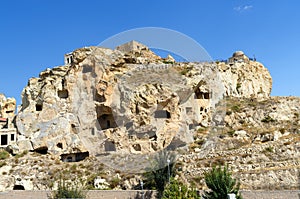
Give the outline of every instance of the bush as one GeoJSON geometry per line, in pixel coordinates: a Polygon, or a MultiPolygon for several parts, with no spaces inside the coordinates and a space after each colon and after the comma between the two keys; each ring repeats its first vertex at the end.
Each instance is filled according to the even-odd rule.
{"type": "Polygon", "coordinates": [[[8,158],[9,157],[9,153],[7,151],[3,150],[1,151],[0,152],[0,160],[3,160],[8,158]]]}
{"type": "Polygon", "coordinates": [[[265,148],[264,151],[265,152],[273,153],[274,152],[274,148],[271,146],[269,146],[265,148]]]}
{"type": "Polygon", "coordinates": [[[0,168],[6,165],[7,165],[7,163],[2,161],[0,161],[0,168]]]}
{"type": "Polygon", "coordinates": [[[233,112],[237,112],[241,110],[239,109],[241,109],[239,105],[235,105],[231,107],[231,108],[233,112]]]}
{"type": "Polygon", "coordinates": [[[19,158],[23,157],[28,154],[28,151],[26,150],[24,151],[20,154],[17,154],[13,157],[17,158],[19,158]]]}
{"type": "MultiPolygon", "coordinates": [[[[144,174],[145,182],[145,188],[150,189],[156,189],[159,193],[160,196],[163,192],[166,185],[168,181],[168,167],[163,167],[163,168],[149,172],[148,172],[144,174]]],[[[170,166],[171,172],[170,170],[171,176],[173,176],[174,166],[174,164],[170,164],[170,166]]]]}
{"type": "Polygon", "coordinates": [[[171,178],[170,183],[165,188],[162,195],[162,199],[179,199],[177,198],[184,199],[199,199],[201,198],[197,195],[197,191],[194,189],[188,189],[188,187],[182,183],[180,182],[179,182],[173,178],[171,178]]]}
{"type": "Polygon", "coordinates": [[[236,182],[236,180],[232,178],[232,174],[229,170],[228,172],[228,167],[227,165],[222,168],[221,166],[215,167],[214,166],[210,172],[205,173],[205,181],[207,186],[210,190],[204,192],[203,197],[205,199],[227,199],[227,194],[232,193],[236,194],[236,198],[238,199],[242,199],[242,197],[239,192],[239,188],[240,184],[236,182]]]}
{"type": "Polygon", "coordinates": [[[112,189],[116,188],[120,183],[120,179],[116,177],[112,179],[111,180],[109,184],[111,185],[109,187],[112,189]]]}
{"type": "Polygon", "coordinates": [[[236,88],[236,89],[238,92],[239,94],[239,91],[242,85],[240,84],[242,83],[237,83],[236,88]]]}
{"type": "Polygon", "coordinates": [[[274,122],[277,120],[275,120],[271,117],[270,116],[266,116],[265,118],[260,121],[266,123],[274,122]]]}
{"type": "Polygon", "coordinates": [[[188,73],[188,69],[186,68],[185,68],[179,73],[182,75],[186,75],[188,73]]]}
{"type": "Polygon", "coordinates": [[[52,192],[52,196],[48,197],[51,199],[65,199],[69,198],[84,199],[86,198],[86,193],[83,189],[83,187],[81,187],[76,184],[67,183],[64,179],[60,178],[60,179],[58,183],[58,189],[52,192]]]}
{"type": "Polygon", "coordinates": [[[169,179],[169,171],[170,173],[170,177],[173,177],[175,174],[175,158],[174,154],[170,154],[166,151],[162,151],[160,152],[159,152],[157,157],[155,158],[153,167],[149,168],[148,167],[149,171],[143,174],[145,185],[144,185],[146,189],[156,189],[158,192],[158,198],[160,198],[161,197],[167,183],[168,183],[169,179]],[[169,168],[165,165],[168,158],[170,161],[169,168]]]}

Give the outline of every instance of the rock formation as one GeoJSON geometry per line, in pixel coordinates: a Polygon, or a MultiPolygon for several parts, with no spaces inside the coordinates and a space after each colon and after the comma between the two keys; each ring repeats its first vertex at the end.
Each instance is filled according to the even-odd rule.
{"type": "Polygon", "coordinates": [[[272,86],[272,79],[267,69],[259,62],[250,60],[242,51],[236,51],[233,55],[228,62],[222,62],[218,63],[219,70],[226,89],[226,96],[236,97],[259,98],[265,98],[269,97],[271,92],[272,86]]]}
{"type": "Polygon", "coordinates": [[[1,147],[6,147],[10,145],[13,145],[16,141],[16,135],[17,131],[14,124],[16,105],[16,100],[13,98],[7,98],[2,94],[0,94],[0,141],[1,147]]]}
{"type": "MultiPolygon", "coordinates": [[[[270,97],[272,85],[272,79],[268,71],[261,63],[249,58],[242,51],[236,51],[229,60],[213,63],[192,63],[176,62],[173,57],[161,58],[143,45],[133,41],[116,48],[115,50],[97,47],[87,47],[78,49],[65,55],[65,65],[44,70],[37,78],[31,78],[22,93],[22,105],[15,121],[18,131],[17,142],[10,144],[13,151],[43,154],[44,160],[36,168],[24,173],[34,173],[41,181],[49,175],[42,171],[42,164],[48,164],[50,173],[55,172],[58,166],[51,167],[51,161],[60,159],[64,162],[91,161],[105,163],[108,167],[125,172],[134,173],[142,171],[147,164],[143,162],[153,158],[151,155],[165,150],[173,152],[181,149],[186,152],[178,154],[182,179],[189,181],[194,180],[213,165],[226,162],[233,166],[234,172],[241,180],[243,188],[264,188],[263,181],[274,177],[274,184],[281,182],[286,186],[295,187],[297,183],[296,175],[299,161],[299,147],[297,143],[299,128],[299,98],[270,97]],[[271,169],[266,172],[265,168],[271,169]]],[[[1,117],[14,118],[14,113],[15,101],[0,96],[1,117]]],[[[4,173],[10,172],[16,177],[6,176],[8,182],[26,181],[35,177],[20,177],[18,170],[11,171],[13,164],[2,167],[4,173]]],[[[47,186],[35,181],[27,187],[42,189],[47,186]]],[[[126,188],[131,188],[129,181],[136,182],[137,177],[124,181],[126,188]]],[[[13,185],[0,183],[6,189],[11,189],[13,185]]],[[[38,160],[28,157],[28,165],[38,160]]],[[[203,187],[203,180],[198,180],[199,187],[203,187]]]]}
{"type": "MultiPolygon", "coordinates": [[[[88,151],[95,155],[107,151],[125,151],[143,153],[160,150],[169,146],[179,131],[180,137],[185,136],[189,125],[208,125],[209,119],[208,109],[222,97],[225,88],[225,95],[241,97],[268,97],[271,90],[271,78],[267,70],[259,62],[239,63],[231,62],[227,64],[221,62],[217,65],[209,63],[167,63],[144,46],[133,48],[134,44],[129,43],[119,47],[115,50],[93,47],[79,49],[66,55],[67,65],[53,68],[42,72],[39,78],[33,78],[29,80],[28,85],[22,92],[22,108],[17,118],[17,123],[19,135],[20,150],[39,150],[46,149],[50,153],[62,154],[88,151]],[[187,112],[194,117],[187,121],[187,112]],[[168,136],[165,132],[174,132],[168,136]]],[[[186,137],[181,141],[188,142],[191,138],[186,137]]]]}

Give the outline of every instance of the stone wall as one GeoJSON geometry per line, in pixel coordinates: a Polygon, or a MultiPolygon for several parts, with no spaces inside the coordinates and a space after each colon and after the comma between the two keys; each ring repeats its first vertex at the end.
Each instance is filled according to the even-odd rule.
{"type": "MultiPolygon", "coordinates": [[[[241,191],[242,195],[244,199],[299,199],[300,194],[299,190],[285,190],[283,191],[241,191]]],[[[87,199],[142,199],[142,192],[133,190],[133,191],[113,191],[89,191],[87,195],[87,199]]],[[[7,192],[0,192],[0,199],[46,199],[51,192],[47,191],[11,191],[7,192]]],[[[146,191],[144,197],[146,199],[154,199],[156,192],[154,191],[146,191]]]]}
{"type": "MultiPolygon", "coordinates": [[[[143,192],[142,191],[138,190],[126,191],[116,191],[112,190],[104,191],[96,191],[92,190],[94,191],[88,191],[87,195],[87,199],[141,199],[143,198],[143,194],[144,192],[144,199],[155,199],[155,195],[156,193],[155,191],[147,190],[143,192]]],[[[0,199],[46,199],[52,193],[49,191],[10,191],[6,192],[0,192],[0,199]]]]}

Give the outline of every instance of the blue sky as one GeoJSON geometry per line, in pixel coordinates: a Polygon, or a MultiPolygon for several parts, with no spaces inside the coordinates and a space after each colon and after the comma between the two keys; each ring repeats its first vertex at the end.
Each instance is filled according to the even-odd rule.
{"type": "Polygon", "coordinates": [[[290,96],[288,95],[300,96],[299,60],[300,56],[300,1],[296,0],[212,0],[208,1],[200,0],[178,1],[159,0],[101,1],[53,0],[49,1],[33,0],[19,1],[13,0],[0,2],[0,61],[1,68],[0,77],[0,92],[9,97],[15,97],[20,104],[20,93],[30,77],[38,76],[39,72],[47,68],[63,64],[63,55],[79,47],[96,45],[111,36],[126,30],[143,27],[160,27],[172,29],[188,35],[201,44],[214,59],[225,59],[231,56],[234,51],[242,50],[252,58],[253,55],[269,69],[273,78],[273,88],[272,95],[290,96]]]}

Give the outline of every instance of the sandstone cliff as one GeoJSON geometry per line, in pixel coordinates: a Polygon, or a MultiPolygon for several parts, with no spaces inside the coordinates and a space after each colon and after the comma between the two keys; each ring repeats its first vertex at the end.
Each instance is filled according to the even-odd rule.
{"type": "MultiPolygon", "coordinates": [[[[241,51],[235,52],[229,60],[215,63],[178,63],[170,56],[163,58],[156,55],[144,45],[136,46],[124,45],[114,50],[97,47],[84,47],[65,55],[65,65],[44,70],[37,78],[31,78],[22,93],[22,106],[16,118],[18,133],[17,142],[11,146],[13,153],[31,152],[20,158],[23,165],[37,163],[36,167],[25,170],[14,164],[9,164],[2,168],[3,172],[13,174],[4,176],[6,181],[13,182],[20,178],[32,189],[47,189],[46,181],[55,173],[64,166],[58,159],[67,162],[83,161],[82,171],[87,178],[92,175],[88,172],[100,162],[109,168],[127,173],[138,173],[151,164],[151,160],[158,152],[165,150],[178,153],[180,177],[190,182],[194,180],[199,187],[203,187],[203,179],[196,179],[214,164],[226,162],[233,166],[234,172],[241,180],[243,188],[255,189],[266,188],[264,181],[273,179],[274,184],[293,188],[297,187],[297,176],[299,161],[299,147],[297,143],[299,133],[299,98],[271,98],[272,79],[267,69],[260,63],[250,59],[241,51]],[[50,171],[42,170],[46,164],[50,171]],[[41,154],[36,159],[33,155],[41,154]]],[[[125,188],[132,188],[139,178],[127,176],[123,183],[125,188]]],[[[13,185],[9,182],[3,189],[12,189],[13,185]]],[[[113,177],[107,173],[107,180],[113,177]]]]}
{"type": "MultiPolygon", "coordinates": [[[[242,63],[236,62],[214,64],[208,63],[171,63],[157,56],[148,49],[144,49],[125,53],[120,51],[94,47],[90,47],[77,50],[67,55],[71,62],[63,66],[56,67],[42,72],[39,78],[33,78],[29,80],[28,85],[22,92],[22,108],[17,118],[17,124],[19,132],[19,144],[20,150],[36,150],[47,149],[49,153],[70,153],[80,151],[89,151],[94,154],[104,152],[106,147],[115,150],[138,151],[142,153],[161,149],[166,147],[170,144],[177,132],[184,131],[181,135],[186,136],[188,124],[202,125],[207,126],[210,118],[208,109],[214,106],[223,95],[241,97],[252,97],[263,98],[269,96],[271,89],[271,78],[266,68],[257,62],[242,63]],[[183,108],[191,108],[190,112],[196,117],[187,121],[186,111],[182,111],[183,108]],[[155,114],[166,114],[167,124],[155,117],[155,114]],[[148,138],[142,141],[143,132],[148,132],[148,138]],[[165,136],[164,132],[175,132],[174,135],[165,136]],[[136,138],[144,143],[135,142],[136,138]],[[154,139],[152,143],[148,141],[154,139]]],[[[184,138],[184,143],[191,138],[184,138]]]]}

